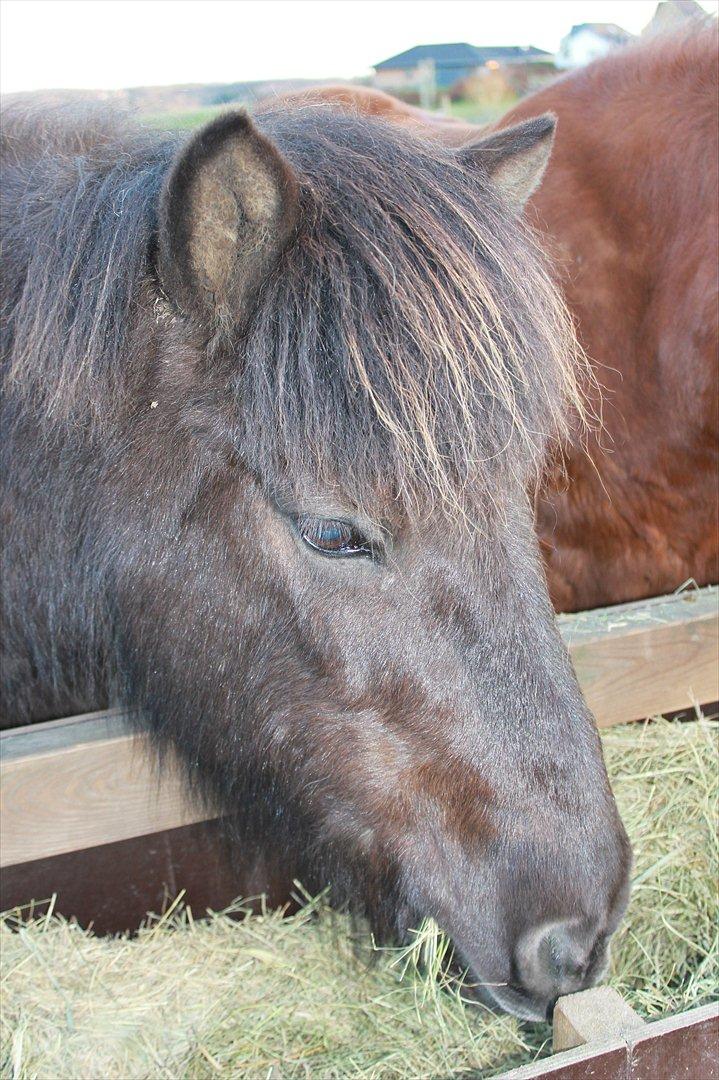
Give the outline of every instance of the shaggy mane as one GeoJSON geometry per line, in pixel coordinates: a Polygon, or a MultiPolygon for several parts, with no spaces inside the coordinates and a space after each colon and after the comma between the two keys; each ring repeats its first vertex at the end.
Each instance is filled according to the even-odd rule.
{"type": "MultiPolygon", "coordinates": [[[[385,497],[415,510],[431,501],[458,509],[472,491],[489,492],[503,468],[524,482],[541,467],[548,441],[566,433],[568,412],[582,416],[577,348],[571,324],[529,232],[511,218],[481,170],[465,167],[455,152],[422,142],[379,121],[306,107],[259,114],[257,122],[295,169],[301,190],[301,218],[297,235],[263,289],[248,325],[231,342],[217,333],[207,352],[230,370],[237,411],[235,437],[244,456],[272,486],[299,477],[331,485],[359,502],[385,497]]],[[[3,306],[3,353],[11,391],[31,401],[47,421],[100,426],[123,410],[132,385],[146,385],[150,361],[164,330],[152,303],[162,302],[154,267],[159,192],[181,137],[148,133],[103,110],[55,110],[54,122],[26,105],[11,107],[4,124],[3,240],[11,260],[3,306]]]]}

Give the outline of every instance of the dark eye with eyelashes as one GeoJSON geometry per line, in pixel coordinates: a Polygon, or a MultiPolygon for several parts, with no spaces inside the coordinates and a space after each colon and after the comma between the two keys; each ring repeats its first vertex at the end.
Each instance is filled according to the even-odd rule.
{"type": "Polygon", "coordinates": [[[312,549],[323,555],[335,557],[366,556],[372,557],[374,553],[372,542],[353,525],[340,519],[301,516],[296,519],[297,529],[303,541],[312,549]]]}

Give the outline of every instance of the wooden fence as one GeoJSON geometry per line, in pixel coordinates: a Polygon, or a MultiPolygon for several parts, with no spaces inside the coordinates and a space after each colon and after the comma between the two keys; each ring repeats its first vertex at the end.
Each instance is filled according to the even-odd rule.
{"type": "MultiPolygon", "coordinates": [[[[183,784],[167,762],[160,776],[145,751],[145,736],[131,734],[126,711],[113,710],[7,730],[0,737],[0,866],[9,866],[192,825],[208,818],[203,806],[189,802],[183,784]]],[[[677,710],[719,699],[719,642],[718,589],[711,588],[558,618],[586,699],[600,727],[677,710]]]]}
{"type": "Polygon", "coordinates": [[[646,1023],[610,987],[600,987],[559,999],[554,1011],[554,1054],[503,1074],[495,1080],[719,1080],[719,1006],[713,1004],[690,1010],[672,1017],[646,1023]]]}

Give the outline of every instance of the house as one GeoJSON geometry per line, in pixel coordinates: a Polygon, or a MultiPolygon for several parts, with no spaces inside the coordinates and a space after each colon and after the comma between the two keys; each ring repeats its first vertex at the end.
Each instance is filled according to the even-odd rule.
{"type": "Polygon", "coordinates": [[[708,16],[697,0],[660,0],[652,19],[642,32],[645,35],[660,33],[677,29],[686,24],[687,20],[706,20],[708,16]]]}
{"type": "Polygon", "coordinates": [[[438,93],[446,93],[458,82],[477,75],[487,69],[496,69],[502,66],[553,61],[552,54],[531,46],[476,47],[467,43],[449,43],[416,46],[374,65],[374,86],[393,93],[415,91],[425,100],[431,99],[438,93]]]}
{"type": "Polygon", "coordinates": [[[566,68],[580,67],[594,60],[602,57],[634,40],[634,35],[615,24],[609,23],[584,23],[573,26],[567,35],[562,38],[556,60],[557,67],[566,68]]]}

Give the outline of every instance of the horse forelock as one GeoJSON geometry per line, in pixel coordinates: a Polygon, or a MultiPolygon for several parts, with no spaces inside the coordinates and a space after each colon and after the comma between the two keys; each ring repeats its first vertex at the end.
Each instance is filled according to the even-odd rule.
{"type": "Polygon", "coordinates": [[[569,319],[530,231],[507,212],[484,175],[467,169],[453,151],[425,143],[381,121],[350,116],[316,106],[285,113],[263,113],[259,121],[290,161],[301,183],[302,213],[298,235],[264,289],[247,337],[237,386],[242,405],[241,431],[262,471],[280,477],[289,472],[319,477],[356,500],[365,492],[379,492],[415,513],[430,502],[456,513],[478,494],[486,498],[500,469],[508,468],[524,483],[541,469],[548,442],[565,436],[569,418],[586,420],[582,386],[586,371],[569,319]]]}
{"type": "MultiPolygon", "coordinates": [[[[271,486],[299,476],[328,484],[371,506],[379,495],[416,510],[431,500],[457,511],[471,492],[490,492],[497,468],[508,467],[523,483],[540,466],[548,442],[566,432],[567,412],[583,416],[578,354],[571,324],[530,234],[504,210],[482,171],[470,173],[449,150],[427,145],[375,119],[337,115],[325,107],[263,112],[257,122],[293,167],[300,185],[301,216],[297,234],[261,291],[248,326],[221,347],[234,363],[232,390],[239,417],[235,434],[243,452],[271,486]]],[[[60,126],[23,121],[6,126],[5,241],[10,258],[4,305],[4,347],[12,390],[33,400],[48,423],[98,423],[121,412],[132,387],[145,386],[158,320],[146,297],[159,295],[153,267],[159,192],[178,138],[141,133],[106,118],[73,126],[71,111],[60,126]]],[[[182,382],[196,402],[198,387],[182,382]]]]}

